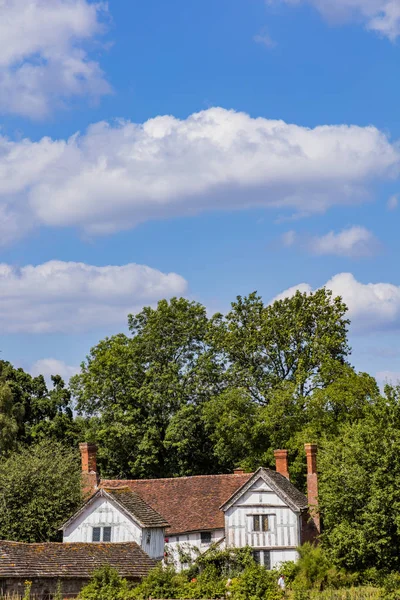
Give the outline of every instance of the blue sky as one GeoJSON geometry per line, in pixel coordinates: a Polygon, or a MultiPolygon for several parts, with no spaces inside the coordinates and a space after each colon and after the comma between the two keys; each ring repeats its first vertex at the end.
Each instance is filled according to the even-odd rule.
{"type": "Polygon", "coordinates": [[[350,308],[353,364],[383,380],[400,378],[398,331],[400,327],[399,218],[400,115],[400,0],[189,0],[111,0],[108,4],[81,0],[9,0],[0,7],[0,263],[0,326],[2,330],[2,357],[35,373],[60,371],[66,378],[75,371],[89,350],[100,338],[126,329],[126,315],[165,296],[184,294],[205,304],[210,312],[227,309],[236,295],[258,290],[266,302],[297,287],[309,291],[325,284],[344,297],[350,308]]]}

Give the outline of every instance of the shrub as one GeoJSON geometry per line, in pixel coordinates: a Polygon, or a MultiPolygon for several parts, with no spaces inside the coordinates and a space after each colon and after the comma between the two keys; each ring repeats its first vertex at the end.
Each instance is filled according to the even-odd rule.
{"type": "Polygon", "coordinates": [[[232,600],[279,600],[283,598],[284,594],[277,584],[278,575],[276,571],[267,571],[264,567],[253,562],[254,563],[246,567],[239,577],[233,580],[229,589],[232,600]]]}
{"type": "Polygon", "coordinates": [[[184,574],[177,574],[174,568],[170,566],[164,567],[160,563],[147,575],[137,587],[133,588],[127,596],[133,598],[140,600],[147,600],[148,598],[171,599],[182,597],[182,592],[187,583],[187,579],[184,574]]]}
{"type": "Polygon", "coordinates": [[[95,571],[90,581],[81,591],[79,595],[79,600],[114,600],[125,597],[129,591],[129,587],[127,581],[121,578],[116,570],[108,565],[105,565],[95,571]]]}

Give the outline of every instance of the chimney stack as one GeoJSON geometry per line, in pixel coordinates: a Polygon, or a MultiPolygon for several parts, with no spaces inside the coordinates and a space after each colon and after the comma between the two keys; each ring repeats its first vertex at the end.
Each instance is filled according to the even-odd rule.
{"type": "Polygon", "coordinates": [[[288,451],[283,449],[279,449],[274,451],[275,460],[276,464],[276,471],[288,479],[289,479],[288,464],[288,451]]]}
{"type": "Polygon", "coordinates": [[[82,481],[85,494],[86,493],[91,493],[96,488],[98,483],[97,464],[96,460],[97,454],[97,446],[92,443],[80,443],[79,447],[81,455],[82,481]]]}
{"type": "Polygon", "coordinates": [[[310,514],[313,519],[318,532],[320,532],[320,519],[318,511],[318,486],[317,463],[317,444],[305,444],[305,450],[307,458],[307,491],[310,514]]]}

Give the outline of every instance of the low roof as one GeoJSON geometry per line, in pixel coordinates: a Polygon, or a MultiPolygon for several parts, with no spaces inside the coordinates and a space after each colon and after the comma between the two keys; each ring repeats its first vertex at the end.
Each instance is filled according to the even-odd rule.
{"type": "Polygon", "coordinates": [[[152,559],[134,542],[130,543],[37,543],[33,544],[4,541],[0,541],[0,578],[31,578],[36,577],[89,579],[95,569],[108,564],[117,570],[122,577],[137,579],[147,575],[150,570],[155,566],[156,562],[152,559]]]}
{"type": "Polygon", "coordinates": [[[168,522],[152,507],[151,507],[135,492],[125,485],[125,487],[113,488],[108,489],[104,488],[99,490],[89,499],[84,504],[61,528],[64,530],[72,523],[89,507],[93,504],[98,497],[103,497],[107,499],[112,503],[122,509],[122,511],[132,518],[137,524],[144,528],[163,528],[168,526],[168,522]]]}
{"type": "Polygon", "coordinates": [[[144,480],[101,480],[100,486],[109,491],[116,488],[128,487],[139,495],[151,506],[167,520],[170,526],[167,532],[171,535],[194,531],[224,529],[224,515],[219,507],[251,478],[252,473],[238,473],[236,474],[211,475],[144,480]]]}
{"type": "Polygon", "coordinates": [[[225,502],[219,507],[224,511],[234,504],[251,486],[251,485],[261,477],[270,487],[293,511],[300,512],[308,508],[308,501],[305,495],[297,488],[284,476],[276,471],[260,467],[252,476],[225,502]]]}

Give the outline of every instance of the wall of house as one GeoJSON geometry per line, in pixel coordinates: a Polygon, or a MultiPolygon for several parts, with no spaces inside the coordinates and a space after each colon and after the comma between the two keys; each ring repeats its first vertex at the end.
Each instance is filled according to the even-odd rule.
{"type": "Polygon", "coordinates": [[[161,528],[150,528],[146,529],[143,529],[141,548],[151,557],[157,559],[163,559],[164,554],[165,534],[165,530],[161,528]]]}
{"type": "Polygon", "coordinates": [[[260,478],[254,483],[250,489],[246,492],[226,511],[225,516],[226,546],[239,547],[249,546],[256,550],[270,550],[271,567],[286,560],[297,560],[296,548],[300,542],[300,515],[290,509],[266,483],[260,478]],[[265,532],[259,532],[253,531],[253,515],[268,515],[269,529],[265,532]]]}
{"type": "Polygon", "coordinates": [[[170,564],[174,564],[178,570],[186,567],[188,563],[184,560],[186,555],[193,561],[199,554],[204,552],[212,545],[224,538],[225,533],[223,529],[211,530],[211,543],[207,544],[201,544],[201,532],[195,532],[171,536],[166,533],[166,538],[168,541],[165,545],[166,561],[170,564]]]}
{"type": "Polygon", "coordinates": [[[153,558],[162,559],[164,552],[164,540],[165,534],[163,528],[156,528],[142,529],[137,525],[124,513],[117,508],[107,498],[99,497],[70,524],[65,530],[63,536],[63,542],[92,542],[92,531],[94,527],[111,527],[111,543],[126,542],[135,542],[139,544],[147,554],[153,558]]]}

